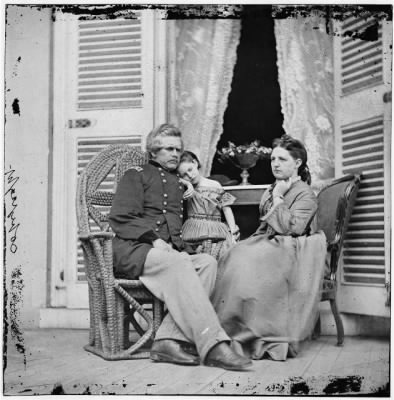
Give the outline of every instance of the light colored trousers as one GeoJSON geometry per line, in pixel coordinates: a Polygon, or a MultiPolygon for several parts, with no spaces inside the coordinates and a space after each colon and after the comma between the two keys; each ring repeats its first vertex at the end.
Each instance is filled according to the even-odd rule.
{"type": "Polygon", "coordinates": [[[217,262],[212,256],[205,254],[189,255],[183,252],[170,252],[153,248],[148,253],[140,279],[147,288],[158,298],[166,304],[168,312],[157,332],[156,339],[171,339],[194,343],[202,361],[203,361],[211,348],[219,342],[230,341],[230,339],[221,326],[209,298],[214,288],[217,269],[217,262]]]}

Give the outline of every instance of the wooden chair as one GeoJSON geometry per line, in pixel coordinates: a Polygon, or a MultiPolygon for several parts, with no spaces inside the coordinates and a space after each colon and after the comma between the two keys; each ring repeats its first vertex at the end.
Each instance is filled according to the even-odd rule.
{"type": "MultiPolygon", "coordinates": [[[[338,310],[336,297],[337,293],[337,284],[336,275],[342,248],[343,242],[356,198],[360,183],[360,175],[347,175],[337,179],[333,180],[330,184],[322,189],[318,195],[318,201],[317,222],[318,228],[323,230],[326,236],[327,240],[328,259],[329,271],[325,274],[321,296],[321,301],[329,301],[336,325],[337,329],[337,345],[342,346],[344,339],[344,330],[342,321],[338,310]]],[[[320,316],[315,327],[314,337],[320,334],[320,316]]]]}
{"type": "Polygon", "coordinates": [[[128,145],[114,145],[106,148],[95,156],[88,164],[79,177],[77,192],[77,213],[79,236],[83,251],[89,290],[90,324],[89,344],[83,348],[88,351],[100,356],[107,360],[146,358],[150,355],[147,349],[143,350],[143,346],[148,346],[153,339],[163,317],[163,304],[148,291],[139,280],[115,279],[113,272],[112,243],[113,233],[109,230],[108,215],[117,184],[127,169],[142,165],[147,161],[145,154],[128,145]],[[129,332],[130,322],[141,337],[135,343],[129,343],[129,332]],[[146,321],[147,328],[143,329],[137,320],[136,313],[146,321]],[[153,318],[142,305],[152,304],[153,318]]]}

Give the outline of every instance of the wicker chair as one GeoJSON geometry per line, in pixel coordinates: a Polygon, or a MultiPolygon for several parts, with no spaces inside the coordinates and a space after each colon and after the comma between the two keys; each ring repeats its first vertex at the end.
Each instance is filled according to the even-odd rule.
{"type": "MultiPolygon", "coordinates": [[[[344,330],[342,321],[338,310],[336,297],[337,291],[337,287],[336,274],[341,253],[343,242],[356,198],[360,183],[360,175],[347,175],[335,180],[322,189],[318,195],[318,201],[317,222],[318,228],[323,230],[327,238],[328,250],[328,258],[329,271],[325,274],[321,296],[321,301],[329,301],[336,325],[337,329],[337,345],[342,346],[344,339],[344,330]]],[[[315,327],[314,337],[320,335],[320,317],[315,327]]]]}
{"type": "Polygon", "coordinates": [[[112,248],[112,240],[113,234],[110,230],[108,219],[108,214],[118,182],[128,168],[143,165],[146,161],[146,155],[131,146],[125,145],[114,145],[106,148],[95,156],[87,165],[79,177],[77,192],[77,212],[79,236],[83,251],[89,290],[90,324],[89,344],[83,348],[88,351],[100,356],[107,360],[131,359],[148,357],[149,353],[145,347],[149,346],[163,318],[163,304],[148,291],[139,280],[115,279],[113,273],[112,248]],[[135,343],[129,343],[129,332],[130,322],[141,337],[135,343]],[[144,307],[145,304],[152,304],[153,318],[144,307]],[[142,328],[138,321],[139,317],[146,321],[146,327],[142,328]]]}

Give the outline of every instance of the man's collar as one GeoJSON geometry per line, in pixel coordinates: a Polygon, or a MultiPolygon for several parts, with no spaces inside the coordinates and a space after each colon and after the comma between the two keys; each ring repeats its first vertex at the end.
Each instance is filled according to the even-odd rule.
{"type": "Polygon", "coordinates": [[[159,168],[163,168],[160,164],[152,159],[150,159],[149,162],[151,164],[154,166],[158,167],[159,168]]]}
{"type": "Polygon", "coordinates": [[[174,170],[168,170],[168,169],[164,167],[160,164],[152,159],[151,160],[150,158],[149,163],[152,165],[156,167],[161,170],[163,170],[169,173],[176,174],[177,174],[177,170],[176,169],[174,170]]]}

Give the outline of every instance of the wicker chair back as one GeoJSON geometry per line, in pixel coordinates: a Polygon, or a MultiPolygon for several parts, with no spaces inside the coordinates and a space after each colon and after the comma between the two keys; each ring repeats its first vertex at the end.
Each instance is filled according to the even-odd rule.
{"type": "Polygon", "coordinates": [[[78,226],[80,234],[87,234],[96,230],[105,231],[109,231],[108,216],[109,210],[112,204],[113,197],[118,183],[126,171],[132,167],[137,166],[141,166],[147,162],[147,155],[134,147],[127,145],[113,145],[106,148],[93,158],[82,172],[79,179],[77,198],[77,210],[78,226]]]}

